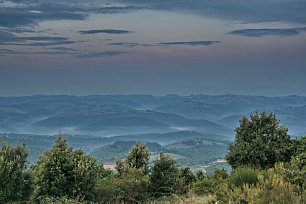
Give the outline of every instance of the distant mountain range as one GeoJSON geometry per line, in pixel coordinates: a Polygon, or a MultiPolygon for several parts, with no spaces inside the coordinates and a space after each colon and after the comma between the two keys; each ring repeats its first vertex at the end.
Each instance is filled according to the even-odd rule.
{"type": "MultiPolygon", "coordinates": [[[[63,134],[62,137],[67,140],[70,146],[74,148],[79,148],[95,156],[97,160],[102,162],[109,161],[114,161],[115,157],[121,158],[126,154],[133,144],[141,142],[149,144],[150,151],[156,151],[163,150],[160,146],[179,146],[178,143],[188,140],[204,140],[209,143],[217,143],[228,144],[229,140],[224,140],[224,136],[221,135],[205,134],[192,131],[178,131],[180,132],[160,133],[139,134],[131,135],[124,135],[109,137],[101,137],[86,135],[71,135],[63,134]]],[[[23,143],[27,145],[29,149],[29,162],[34,163],[41,154],[52,146],[56,140],[57,135],[45,135],[23,134],[16,134],[12,133],[8,134],[0,134],[0,143],[6,142],[10,144],[23,143]]],[[[197,152],[197,154],[202,154],[202,152],[197,152]]],[[[225,145],[222,149],[226,150],[225,145]]]]}
{"type": "Polygon", "coordinates": [[[35,96],[11,97],[0,97],[0,132],[5,133],[54,134],[61,128],[64,133],[71,134],[93,135],[101,137],[119,135],[158,133],[163,133],[179,131],[195,131],[199,133],[206,134],[216,135],[233,138],[235,128],[239,124],[239,120],[245,115],[247,116],[256,111],[266,111],[276,113],[282,124],[287,126],[291,134],[296,135],[306,134],[306,97],[298,96],[271,97],[257,96],[233,95],[221,95],[217,96],[203,95],[192,95],[188,96],[170,95],[162,96],[140,95],[123,95],[79,96],[53,95],[33,95],[35,96]]]}

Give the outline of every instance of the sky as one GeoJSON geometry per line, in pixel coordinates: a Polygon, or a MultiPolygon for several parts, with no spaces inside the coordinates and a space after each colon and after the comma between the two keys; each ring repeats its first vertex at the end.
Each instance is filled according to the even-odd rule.
{"type": "Polygon", "coordinates": [[[161,95],[173,93],[182,95],[197,94],[239,94],[275,96],[282,95],[306,95],[306,0],[139,0],[10,0],[0,0],[0,96],[8,96],[42,94],[59,94],[80,95],[103,94],[146,94],[161,95]]]}

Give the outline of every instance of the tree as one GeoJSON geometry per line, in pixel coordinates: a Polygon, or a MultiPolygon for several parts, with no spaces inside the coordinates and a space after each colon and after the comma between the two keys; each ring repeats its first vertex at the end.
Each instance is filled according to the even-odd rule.
{"type": "Polygon", "coordinates": [[[14,146],[10,146],[7,144],[3,144],[0,151],[0,203],[16,202],[27,201],[32,192],[32,178],[30,172],[27,170],[26,161],[28,155],[28,151],[25,145],[20,145],[18,144],[14,146]]]}
{"type": "Polygon", "coordinates": [[[129,168],[142,169],[145,175],[148,175],[149,171],[149,165],[150,153],[146,144],[137,144],[133,145],[130,151],[126,156],[124,160],[117,160],[116,163],[116,169],[119,175],[121,175],[125,172],[127,172],[129,168]]]}
{"type": "Polygon", "coordinates": [[[38,160],[36,166],[33,167],[35,187],[34,195],[35,199],[39,200],[46,196],[54,197],[83,198],[89,199],[94,190],[95,182],[98,177],[98,167],[95,160],[80,150],[74,150],[68,146],[67,142],[59,136],[54,146],[43,154],[38,160]]]}
{"type": "Polygon", "coordinates": [[[306,152],[306,136],[304,136],[299,138],[298,138],[294,140],[293,139],[294,145],[294,149],[295,151],[294,156],[297,156],[306,152]]]}
{"type": "Polygon", "coordinates": [[[235,168],[242,165],[263,168],[273,167],[275,163],[280,162],[288,162],[293,154],[292,147],[292,141],[289,136],[287,127],[279,126],[279,121],[276,117],[275,114],[262,112],[263,113],[256,113],[250,116],[250,119],[244,117],[240,122],[240,126],[235,130],[236,134],[235,140],[233,144],[229,145],[229,151],[225,158],[231,166],[235,168]]]}
{"type": "Polygon", "coordinates": [[[290,163],[288,164],[287,165],[286,174],[286,178],[290,183],[298,185],[303,189],[306,190],[306,148],[303,153],[299,154],[299,155],[292,158],[290,163]]]}
{"type": "Polygon", "coordinates": [[[135,144],[132,148],[130,152],[128,154],[126,158],[126,163],[129,169],[130,168],[143,169],[144,173],[145,174],[147,175],[149,171],[149,165],[150,153],[148,149],[147,145],[143,144],[135,144]]]}
{"type": "Polygon", "coordinates": [[[166,156],[165,154],[161,152],[160,154],[160,158],[155,161],[153,166],[151,170],[150,181],[150,189],[155,197],[168,196],[174,193],[176,181],[178,177],[179,171],[176,164],[175,160],[173,160],[170,156],[166,156]]]}
{"type": "Polygon", "coordinates": [[[148,193],[149,178],[146,174],[145,176],[143,169],[131,168],[128,169],[128,170],[121,175],[121,177],[117,178],[116,182],[121,193],[120,194],[121,200],[125,203],[142,203],[149,198],[148,193]]]}
{"type": "Polygon", "coordinates": [[[185,167],[180,169],[179,170],[179,175],[178,175],[176,191],[179,194],[187,194],[190,189],[192,183],[196,181],[196,177],[193,173],[189,167],[185,167]]]}

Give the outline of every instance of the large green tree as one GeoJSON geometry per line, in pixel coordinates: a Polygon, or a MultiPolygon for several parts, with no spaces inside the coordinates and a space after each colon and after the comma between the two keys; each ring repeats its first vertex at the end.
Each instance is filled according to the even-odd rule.
{"type": "Polygon", "coordinates": [[[160,155],[159,159],[156,160],[151,170],[150,181],[150,189],[154,197],[168,196],[175,192],[176,184],[177,179],[179,174],[179,170],[177,167],[176,161],[169,156],[168,156],[161,152],[160,155]]]}
{"type": "Polygon", "coordinates": [[[121,174],[127,171],[131,168],[140,169],[142,169],[145,175],[147,175],[149,172],[149,165],[150,153],[146,144],[137,144],[133,145],[130,151],[125,158],[125,160],[121,161],[120,160],[116,162],[117,166],[116,168],[119,174],[121,174]]]}
{"type": "Polygon", "coordinates": [[[244,116],[240,122],[240,126],[235,130],[236,134],[234,143],[229,146],[229,150],[227,156],[226,154],[226,159],[232,167],[243,166],[252,166],[260,168],[266,168],[271,167],[277,162],[288,162],[293,154],[292,141],[288,133],[288,129],[285,127],[279,125],[279,121],[273,113],[261,112],[263,113],[256,113],[250,116],[250,119],[244,116]]]}
{"type": "Polygon", "coordinates": [[[128,154],[126,158],[126,162],[129,168],[143,169],[144,173],[147,174],[149,169],[149,165],[150,153],[148,149],[147,145],[143,144],[135,144],[132,148],[130,152],[128,154]]]}
{"type": "Polygon", "coordinates": [[[98,177],[98,167],[95,160],[80,150],[74,150],[68,146],[67,142],[59,136],[54,146],[43,154],[38,160],[36,166],[33,167],[35,187],[34,195],[35,199],[39,200],[46,196],[57,197],[62,197],[64,196],[75,199],[82,198],[88,199],[92,198],[92,195],[96,181],[98,177]]]}
{"type": "Polygon", "coordinates": [[[27,169],[26,162],[28,154],[27,148],[23,145],[18,144],[14,146],[10,146],[7,144],[3,144],[0,151],[0,203],[19,202],[23,201],[27,201],[32,192],[32,179],[31,175],[27,169]]]}

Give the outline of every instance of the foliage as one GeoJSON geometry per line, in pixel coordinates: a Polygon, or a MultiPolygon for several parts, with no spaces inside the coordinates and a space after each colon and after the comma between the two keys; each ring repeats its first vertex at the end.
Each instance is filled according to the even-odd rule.
{"type": "Polygon", "coordinates": [[[293,139],[294,144],[295,156],[299,155],[306,152],[306,136],[298,138],[294,140],[293,139]]]}
{"type": "Polygon", "coordinates": [[[7,144],[3,144],[0,151],[0,203],[19,202],[28,200],[32,192],[32,178],[30,173],[27,169],[26,165],[26,161],[28,154],[27,148],[23,145],[10,146],[7,144]]]}
{"type": "Polygon", "coordinates": [[[117,160],[116,163],[116,169],[119,174],[120,175],[127,171],[130,168],[142,169],[146,176],[149,172],[149,167],[150,153],[148,149],[147,145],[142,143],[143,144],[137,144],[133,145],[130,151],[126,156],[124,160],[117,160]]]}
{"type": "Polygon", "coordinates": [[[198,170],[194,173],[196,177],[196,180],[201,180],[205,178],[205,175],[203,171],[199,170],[198,170]]]}
{"type": "Polygon", "coordinates": [[[221,169],[215,169],[213,176],[214,179],[219,180],[223,180],[228,178],[229,176],[227,172],[225,171],[227,170],[221,169]]]}
{"type": "Polygon", "coordinates": [[[70,198],[63,196],[65,197],[59,197],[59,198],[47,196],[44,196],[40,198],[39,203],[42,204],[95,204],[91,202],[87,202],[83,200],[71,199],[70,198]]]}
{"type": "Polygon", "coordinates": [[[198,174],[196,182],[194,182],[193,187],[193,192],[197,195],[207,195],[212,194],[217,190],[219,185],[223,183],[227,180],[229,176],[225,170],[223,169],[215,169],[215,170],[213,175],[208,177],[202,176],[202,174],[200,173],[196,173],[198,174]]]}
{"type": "Polygon", "coordinates": [[[101,203],[111,204],[115,203],[119,203],[120,197],[121,199],[120,190],[117,184],[116,183],[114,177],[110,176],[102,179],[99,179],[96,185],[95,190],[95,201],[101,203]]]}
{"type": "Polygon", "coordinates": [[[175,192],[175,187],[176,181],[178,177],[179,171],[176,164],[175,160],[161,152],[160,154],[160,158],[155,161],[153,166],[151,170],[150,181],[150,190],[154,197],[157,197],[168,196],[175,192]]]}
{"type": "Polygon", "coordinates": [[[40,157],[33,169],[35,186],[34,197],[36,200],[40,200],[42,196],[59,197],[67,196],[69,198],[80,198],[93,199],[92,194],[97,177],[98,167],[95,160],[81,151],[82,150],[74,150],[68,146],[66,140],[62,140],[61,136],[59,136],[54,146],[40,157]]]}
{"type": "Polygon", "coordinates": [[[129,168],[125,173],[115,180],[116,184],[120,190],[120,199],[126,203],[143,203],[149,196],[148,194],[149,178],[146,174],[145,176],[143,169],[129,168]]]}
{"type": "Polygon", "coordinates": [[[306,190],[306,150],[305,148],[305,152],[300,154],[300,155],[293,157],[289,165],[285,165],[287,166],[286,172],[286,176],[287,180],[293,184],[299,185],[301,188],[306,190]]]}
{"type": "Polygon", "coordinates": [[[149,165],[150,153],[148,149],[147,145],[143,144],[135,144],[132,148],[131,150],[126,157],[126,161],[128,168],[144,169],[143,170],[144,174],[146,174],[147,175],[149,171],[149,165]]]}
{"type": "Polygon", "coordinates": [[[206,177],[203,179],[199,180],[194,183],[193,190],[196,195],[208,195],[214,193],[216,185],[216,184],[215,180],[211,178],[206,177]]]}
{"type": "Polygon", "coordinates": [[[297,189],[298,187],[287,182],[279,172],[284,171],[283,166],[278,165],[274,168],[268,169],[265,176],[263,175],[258,175],[258,181],[256,184],[252,184],[246,183],[241,186],[230,188],[228,184],[223,184],[217,192],[217,198],[220,203],[246,203],[263,204],[267,203],[276,204],[286,204],[288,203],[303,204],[302,195],[298,193],[297,189]]]}
{"type": "Polygon", "coordinates": [[[240,126],[236,130],[236,135],[234,143],[229,146],[229,151],[226,156],[226,160],[235,168],[239,166],[252,166],[265,169],[263,168],[273,167],[275,163],[280,162],[288,162],[293,154],[292,145],[292,141],[288,133],[288,128],[279,126],[279,121],[273,113],[268,114],[263,112],[261,113],[256,113],[250,116],[250,120],[245,117],[240,121],[240,126]]]}
{"type": "Polygon", "coordinates": [[[258,170],[252,169],[254,168],[244,167],[237,167],[233,172],[229,181],[230,185],[231,185],[235,187],[243,187],[245,184],[254,185],[257,183],[258,183],[258,177],[259,173],[258,170]]]}
{"type": "Polygon", "coordinates": [[[176,183],[176,192],[177,194],[186,195],[189,191],[191,188],[192,182],[193,184],[196,180],[196,176],[193,173],[189,167],[184,167],[179,169],[179,174],[176,183]]]}

